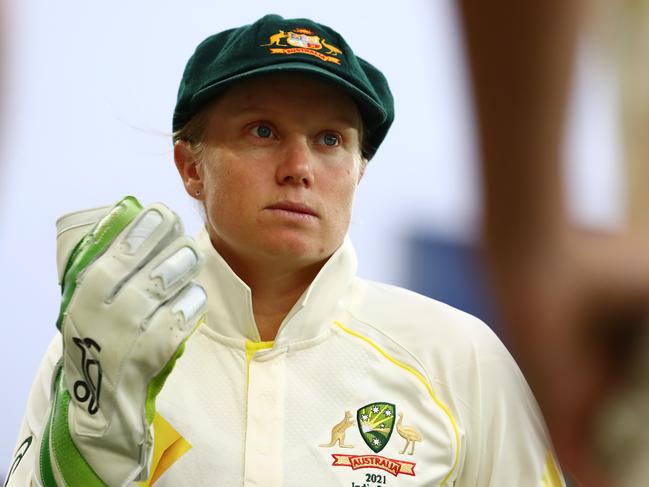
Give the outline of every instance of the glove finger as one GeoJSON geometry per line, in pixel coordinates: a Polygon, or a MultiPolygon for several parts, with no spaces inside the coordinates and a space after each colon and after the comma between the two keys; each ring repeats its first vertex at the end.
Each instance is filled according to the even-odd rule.
{"type": "MultiPolygon", "coordinates": [[[[160,305],[175,295],[191,281],[198,273],[203,263],[203,259],[194,242],[190,237],[185,236],[177,238],[134,274],[130,278],[123,286],[113,300],[111,305],[120,308],[136,310],[137,316],[146,319],[153,314],[160,305]],[[147,301],[145,308],[137,309],[141,306],[140,301],[147,301]]],[[[147,325],[140,324],[143,328],[147,325]]]]}
{"type": "Polygon", "coordinates": [[[154,203],[143,210],[142,214],[130,225],[125,230],[117,241],[119,254],[130,256],[136,261],[150,255],[163,246],[184,233],[182,222],[176,214],[164,205],[160,203],[154,203]]]}
{"type": "Polygon", "coordinates": [[[79,275],[77,283],[79,287],[93,287],[94,298],[110,303],[132,276],[171,242],[183,233],[182,225],[178,217],[172,212],[161,204],[155,204],[146,208],[120,235],[110,246],[106,252],[89,265],[87,269],[79,275]]]}
{"type": "Polygon", "coordinates": [[[207,304],[207,296],[203,288],[197,284],[192,282],[187,285],[175,296],[158,309],[148,322],[146,330],[139,336],[137,346],[133,348],[132,362],[141,372],[151,377],[158,375],[175,356],[180,346],[194,331],[198,322],[206,314],[207,304]]]}
{"type": "Polygon", "coordinates": [[[127,228],[107,253],[104,263],[108,265],[113,273],[112,282],[107,284],[109,289],[105,300],[110,303],[120,291],[133,276],[161,253],[176,239],[183,234],[183,226],[178,216],[162,204],[157,203],[150,206],[127,228]]]}

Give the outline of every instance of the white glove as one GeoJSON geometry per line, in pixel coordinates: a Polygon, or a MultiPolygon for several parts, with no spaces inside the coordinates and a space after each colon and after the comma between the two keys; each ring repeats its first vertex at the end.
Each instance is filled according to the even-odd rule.
{"type": "MultiPolygon", "coordinates": [[[[54,377],[50,414],[41,442],[39,465],[39,478],[45,486],[89,487],[94,486],[123,486],[135,480],[146,479],[152,450],[151,424],[155,413],[155,399],[184,348],[184,344],[206,311],[206,295],[203,289],[191,281],[202,265],[202,259],[192,240],[183,236],[183,227],[178,217],[163,205],[155,204],[143,210],[135,198],[127,197],[110,210],[72,251],[62,275],[62,306],[57,324],[63,336],[63,359],[54,377]]],[[[83,219],[84,213],[76,213],[75,219],[83,219]]]]}

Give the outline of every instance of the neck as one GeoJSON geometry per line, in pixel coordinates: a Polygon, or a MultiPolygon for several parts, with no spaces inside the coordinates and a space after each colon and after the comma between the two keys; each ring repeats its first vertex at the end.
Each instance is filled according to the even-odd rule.
{"type": "Polygon", "coordinates": [[[267,276],[262,279],[256,279],[251,276],[239,276],[251,287],[253,310],[256,324],[262,341],[274,340],[285,317],[314,279],[320,267],[300,273],[267,276]]]}
{"type": "Polygon", "coordinates": [[[224,249],[217,249],[221,255],[231,268],[251,289],[253,312],[256,324],[262,341],[273,341],[285,317],[314,279],[326,261],[322,261],[312,264],[299,266],[283,264],[276,259],[271,262],[252,262],[224,249]]]}

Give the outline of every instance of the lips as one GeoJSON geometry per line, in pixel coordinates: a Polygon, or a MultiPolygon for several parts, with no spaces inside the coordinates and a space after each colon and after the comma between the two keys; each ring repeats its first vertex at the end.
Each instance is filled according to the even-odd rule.
{"type": "Polygon", "coordinates": [[[267,207],[267,209],[274,210],[281,210],[304,215],[318,217],[317,213],[310,207],[308,205],[297,202],[287,201],[281,201],[267,207]]]}

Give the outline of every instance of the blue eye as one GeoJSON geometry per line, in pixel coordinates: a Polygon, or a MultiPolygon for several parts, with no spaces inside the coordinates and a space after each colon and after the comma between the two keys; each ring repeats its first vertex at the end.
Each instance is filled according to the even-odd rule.
{"type": "Polygon", "coordinates": [[[251,129],[251,133],[257,137],[262,138],[271,138],[273,135],[272,129],[266,125],[260,124],[261,125],[257,125],[251,129]]]}
{"type": "Polygon", "coordinates": [[[323,144],[330,147],[334,147],[340,144],[340,137],[337,135],[333,133],[328,132],[321,135],[320,140],[323,144]]]}

